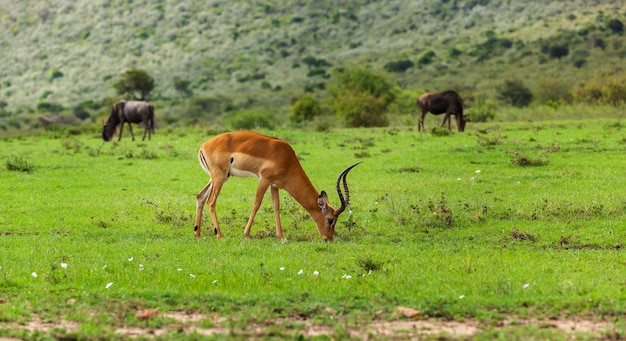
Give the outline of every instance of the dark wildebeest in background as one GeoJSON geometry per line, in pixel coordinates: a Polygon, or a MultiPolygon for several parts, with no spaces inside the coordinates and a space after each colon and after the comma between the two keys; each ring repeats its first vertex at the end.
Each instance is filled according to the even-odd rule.
{"type": "Polygon", "coordinates": [[[463,101],[459,94],[454,91],[444,91],[446,92],[432,93],[425,93],[419,96],[417,103],[421,110],[421,114],[418,123],[418,131],[424,130],[424,119],[427,113],[430,112],[435,115],[445,114],[445,116],[441,126],[443,127],[447,120],[448,124],[448,129],[450,132],[450,116],[455,115],[457,129],[459,132],[463,132],[467,121],[469,121],[468,116],[463,115],[463,101]]]}
{"type": "Polygon", "coordinates": [[[113,105],[110,115],[102,130],[102,136],[104,141],[110,141],[115,134],[118,126],[120,126],[118,141],[121,140],[124,123],[128,123],[133,142],[135,138],[132,129],[131,123],[140,123],[145,129],[143,139],[144,141],[147,133],[150,141],[151,137],[151,134],[154,133],[155,122],[153,105],[147,102],[141,101],[130,101],[122,100],[113,105]]]}

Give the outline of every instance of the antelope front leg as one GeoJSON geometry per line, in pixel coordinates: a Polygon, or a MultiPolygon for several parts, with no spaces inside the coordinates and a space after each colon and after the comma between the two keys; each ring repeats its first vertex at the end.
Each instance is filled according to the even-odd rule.
{"type": "Polygon", "coordinates": [[[244,231],[244,238],[249,240],[249,236],[254,219],[262,201],[263,197],[269,186],[268,182],[261,177],[256,193],[255,198],[250,216],[244,231]]]}
{"type": "Polygon", "coordinates": [[[278,188],[271,186],[271,195],[273,206],[274,213],[275,217],[276,229],[277,235],[283,242],[287,242],[287,239],[284,237],[280,219],[280,211],[279,192],[278,188]]]}

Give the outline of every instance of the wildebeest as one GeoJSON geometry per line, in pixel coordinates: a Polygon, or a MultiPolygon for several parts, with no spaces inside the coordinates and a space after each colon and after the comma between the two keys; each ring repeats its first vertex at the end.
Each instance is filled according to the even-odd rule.
{"type": "Polygon", "coordinates": [[[124,123],[128,123],[133,142],[135,138],[132,129],[131,123],[141,123],[145,129],[143,139],[144,141],[147,133],[150,140],[151,138],[151,134],[154,133],[155,122],[153,105],[147,102],[141,101],[131,101],[121,100],[112,107],[110,115],[102,130],[102,136],[104,141],[110,141],[115,134],[118,126],[120,126],[119,137],[118,141],[121,140],[124,123]]]}
{"type": "Polygon", "coordinates": [[[448,124],[448,130],[450,130],[450,116],[455,115],[457,129],[459,132],[463,132],[466,124],[469,120],[467,116],[463,114],[463,101],[459,94],[451,90],[449,91],[441,92],[425,93],[419,96],[417,103],[421,110],[421,114],[418,123],[418,131],[424,130],[424,119],[427,113],[430,112],[435,115],[439,115],[445,113],[445,116],[441,126],[443,127],[447,120],[448,124]]]}

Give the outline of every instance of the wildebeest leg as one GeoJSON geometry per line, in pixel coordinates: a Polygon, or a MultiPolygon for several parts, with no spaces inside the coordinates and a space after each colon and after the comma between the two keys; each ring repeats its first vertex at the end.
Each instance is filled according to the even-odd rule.
{"type": "Polygon", "coordinates": [[[124,123],[126,122],[122,121],[120,128],[119,134],[118,141],[121,141],[122,135],[122,133],[124,125],[124,123]]]}
{"type": "Polygon", "coordinates": [[[421,131],[425,131],[424,124],[424,120],[426,115],[428,111],[426,111],[422,109],[420,116],[418,120],[418,132],[421,131]]]}
{"type": "Polygon", "coordinates": [[[146,134],[148,135],[149,140],[151,140],[151,135],[152,131],[151,131],[153,124],[153,119],[151,118],[149,118],[145,124],[145,128],[144,135],[142,141],[145,140],[146,134]]]}
{"type": "Polygon", "coordinates": [[[446,121],[448,122],[448,129],[450,132],[451,128],[451,117],[450,119],[451,114],[450,113],[446,113],[444,117],[443,121],[441,125],[442,129],[445,125],[446,121]]]}
{"type": "Polygon", "coordinates": [[[458,133],[459,132],[461,131],[461,115],[459,115],[455,114],[455,121],[458,133]]]}
{"type": "Polygon", "coordinates": [[[135,140],[134,135],[132,130],[132,126],[130,121],[126,122],[128,123],[130,134],[131,132],[132,141],[134,141],[135,140]]]}

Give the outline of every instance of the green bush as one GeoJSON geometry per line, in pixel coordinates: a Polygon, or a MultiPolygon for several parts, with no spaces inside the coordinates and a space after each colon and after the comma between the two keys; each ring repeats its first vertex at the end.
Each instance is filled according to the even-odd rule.
{"type": "Polygon", "coordinates": [[[540,81],[536,88],[534,92],[534,97],[538,103],[542,104],[555,103],[571,103],[572,99],[570,84],[561,79],[555,78],[545,78],[540,81]]]}
{"type": "Polygon", "coordinates": [[[433,62],[436,56],[435,52],[431,51],[428,51],[422,55],[418,60],[418,64],[421,65],[427,65],[433,62]]]}
{"type": "Polygon", "coordinates": [[[522,81],[514,79],[505,80],[504,84],[497,89],[498,94],[498,98],[506,103],[516,107],[523,107],[528,106],[533,99],[533,95],[531,91],[526,87],[522,81]]]}
{"type": "Polygon", "coordinates": [[[395,96],[392,85],[387,81],[385,77],[372,71],[358,67],[354,67],[341,70],[336,72],[332,82],[329,86],[328,91],[330,95],[330,106],[338,117],[344,120],[347,125],[353,127],[363,127],[384,126],[388,125],[388,121],[385,115],[389,105],[395,100],[395,96]]]}
{"type": "Polygon", "coordinates": [[[384,69],[389,72],[402,73],[411,68],[415,65],[412,61],[405,59],[406,60],[401,60],[388,62],[384,65],[384,69]]]}
{"type": "Polygon", "coordinates": [[[300,123],[313,120],[316,117],[322,115],[322,108],[318,100],[313,97],[311,93],[306,93],[298,98],[292,106],[291,111],[289,117],[290,121],[296,123],[300,123]]]}
{"type": "Polygon", "coordinates": [[[385,99],[366,92],[344,92],[341,100],[334,102],[333,108],[337,114],[345,123],[348,127],[376,127],[387,126],[389,122],[385,114],[386,108],[385,99]]]}
{"type": "Polygon", "coordinates": [[[599,104],[618,105],[623,104],[626,99],[626,72],[619,74],[601,74],[597,75],[592,79],[583,83],[572,91],[573,102],[589,104],[599,104]]]}
{"type": "Polygon", "coordinates": [[[45,112],[58,113],[64,110],[63,106],[59,104],[47,102],[39,102],[37,105],[37,110],[40,112],[45,112]]]}
{"type": "Polygon", "coordinates": [[[495,107],[493,104],[482,101],[477,103],[470,108],[472,109],[467,110],[466,114],[471,122],[486,122],[495,119],[495,107]]]}
{"type": "Polygon", "coordinates": [[[236,130],[249,130],[258,128],[273,129],[274,127],[274,122],[276,122],[276,117],[272,113],[264,111],[252,110],[244,110],[237,113],[228,120],[231,127],[236,130]]]}

